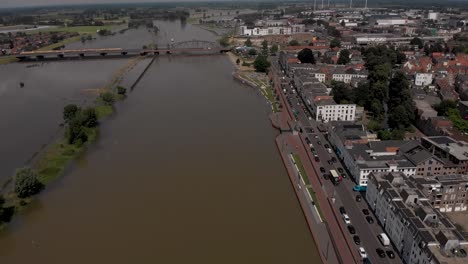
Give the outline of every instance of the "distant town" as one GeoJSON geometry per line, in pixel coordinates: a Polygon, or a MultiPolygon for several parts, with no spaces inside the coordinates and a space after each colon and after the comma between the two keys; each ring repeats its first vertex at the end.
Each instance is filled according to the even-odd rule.
{"type": "MultiPolygon", "coordinates": [[[[218,37],[217,46],[224,48],[235,69],[233,78],[260,91],[271,109],[270,121],[279,132],[276,143],[323,263],[372,263],[445,264],[468,263],[468,6],[461,5],[447,6],[436,5],[411,7],[403,5],[379,5],[366,1],[358,2],[308,1],[303,3],[222,3],[189,7],[173,6],[164,11],[159,7],[115,8],[111,7],[38,10],[0,13],[0,64],[16,63],[25,59],[24,54],[28,54],[27,61],[48,61],[40,51],[52,51],[62,59],[67,59],[67,45],[74,42],[90,43],[141,27],[157,35],[159,30],[152,20],[180,21],[181,25],[189,24],[211,32],[218,37]]],[[[173,39],[164,48],[153,43],[140,43],[140,56],[155,58],[162,48],[170,55],[173,39]]],[[[217,47],[187,48],[212,51],[217,47]]],[[[123,50],[118,50],[121,56],[130,56],[123,50]]],[[[77,58],[86,56],[77,50],[77,58]]],[[[106,53],[96,55],[105,57],[106,53]]]]}

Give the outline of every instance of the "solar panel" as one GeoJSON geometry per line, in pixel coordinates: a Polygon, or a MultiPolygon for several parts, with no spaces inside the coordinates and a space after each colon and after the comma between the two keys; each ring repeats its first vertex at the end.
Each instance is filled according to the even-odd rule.
{"type": "Polygon", "coordinates": [[[399,196],[397,192],[395,190],[391,189],[389,190],[388,191],[388,192],[392,198],[399,198],[399,196]]]}
{"type": "Polygon", "coordinates": [[[410,219],[417,228],[425,228],[424,224],[421,222],[419,218],[413,217],[414,218],[410,218],[410,219]]]}
{"type": "Polygon", "coordinates": [[[394,201],[395,204],[397,208],[402,209],[406,208],[406,207],[403,202],[399,201],[394,201]]]}
{"type": "Polygon", "coordinates": [[[448,219],[444,217],[441,217],[439,218],[440,220],[446,228],[452,228],[454,227],[448,219]]]}

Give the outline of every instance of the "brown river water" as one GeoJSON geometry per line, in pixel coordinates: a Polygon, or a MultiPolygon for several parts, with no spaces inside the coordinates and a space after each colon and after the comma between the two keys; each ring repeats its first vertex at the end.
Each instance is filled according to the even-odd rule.
{"type": "MultiPolygon", "coordinates": [[[[254,89],[241,85],[232,78],[233,67],[226,55],[198,56],[163,56],[156,59],[141,81],[123,102],[116,105],[116,113],[101,125],[100,138],[81,159],[71,164],[63,177],[47,188],[24,213],[20,214],[0,237],[0,263],[243,263],[320,263],[320,259],[273,139],[277,134],[268,120],[269,108],[264,99],[254,89]]],[[[190,39],[195,38],[214,39],[210,33],[190,25],[183,27],[177,22],[160,22],[162,31],[158,43],[170,37],[190,39]]],[[[21,135],[16,136],[11,130],[13,140],[22,140],[21,135]]],[[[80,64],[76,62],[51,62],[57,64],[80,64]]],[[[39,91],[46,89],[47,84],[36,86],[39,91]]],[[[82,63],[105,65],[95,61],[87,61],[82,63]]],[[[83,73],[83,79],[94,73],[83,73]]],[[[34,112],[25,105],[23,110],[34,112]]]]}

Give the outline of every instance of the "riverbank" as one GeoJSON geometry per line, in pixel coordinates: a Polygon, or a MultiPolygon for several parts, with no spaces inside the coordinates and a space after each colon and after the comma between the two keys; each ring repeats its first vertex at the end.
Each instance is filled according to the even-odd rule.
{"type": "MultiPolygon", "coordinates": [[[[63,175],[64,171],[69,164],[85,152],[89,146],[95,142],[99,136],[99,126],[85,128],[87,139],[84,144],[70,144],[66,138],[64,126],[57,132],[57,138],[37,152],[26,165],[34,170],[40,183],[45,187],[63,175]]],[[[132,74],[137,76],[133,79],[136,83],[145,72],[133,72],[142,61],[144,61],[144,57],[135,57],[117,71],[104,86],[96,89],[89,90],[97,95],[93,102],[85,105],[79,105],[80,108],[90,107],[94,109],[98,122],[102,122],[114,112],[113,103],[125,99],[125,93],[123,89],[119,87],[123,81],[127,76],[132,74]],[[104,100],[103,94],[111,94],[112,100],[104,100]]],[[[0,194],[4,196],[5,202],[2,206],[4,210],[0,209],[0,219],[5,208],[11,214],[4,222],[0,222],[0,230],[4,229],[11,218],[30,204],[34,197],[22,198],[17,197],[14,190],[14,175],[3,184],[0,194]]],[[[144,64],[144,70],[150,65],[154,58],[147,61],[148,65],[144,64]]]]}

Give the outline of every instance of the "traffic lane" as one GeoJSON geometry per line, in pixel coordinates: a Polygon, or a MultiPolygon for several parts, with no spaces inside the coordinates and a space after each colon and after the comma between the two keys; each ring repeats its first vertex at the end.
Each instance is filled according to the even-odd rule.
{"type": "MultiPolygon", "coordinates": [[[[380,258],[376,252],[377,247],[383,248],[383,246],[381,247],[376,235],[372,230],[372,225],[377,224],[368,224],[362,211],[362,209],[367,207],[367,205],[364,201],[358,202],[355,201],[355,194],[346,191],[352,189],[353,183],[347,180],[343,180],[339,185],[334,185],[330,180],[325,183],[329,196],[335,197],[338,201],[336,205],[338,209],[342,204],[345,208],[350,218],[352,224],[356,230],[356,234],[361,238],[361,244],[365,249],[371,261],[381,263],[391,263],[388,258],[380,258]],[[360,204],[364,204],[364,206],[360,204]]],[[[318,156],[322,159],[322,168],[323,166],[328,174],[330,169],[334,169],[339,166],[341,167],[340,163],[329,164],[327,160],[336,155],[328,153],[324,146],[323,141],[322,144],[316,148],[318,156]]],[[[319,139],[324,139],[323,135],[319,135],[319,139]]],[[[348,232],[349,237],[354,236],[348,232]]],[[[356,245],[356,251],[359,246],[356,245]]],[[[341,224],[346,225],[343,221],[341,224]]]]}

